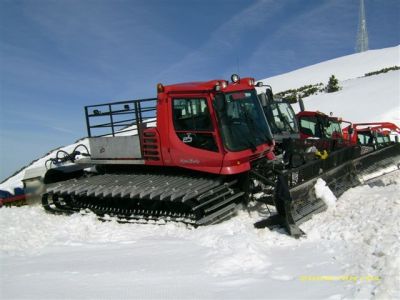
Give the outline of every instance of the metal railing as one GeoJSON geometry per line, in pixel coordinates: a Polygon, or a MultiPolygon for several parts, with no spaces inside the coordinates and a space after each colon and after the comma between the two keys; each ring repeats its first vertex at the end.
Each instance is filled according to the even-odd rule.
{"type": "Polygon", "coordinates": [[[127,132],[137,133],[143,126],[147,126],[151,123],[156,121],[156,106],[157,98],[151,98],[147,99],[131,100],[85,106],[85,113],[88,137],[112,136],[119,135],[123,135],[127,132]]]}

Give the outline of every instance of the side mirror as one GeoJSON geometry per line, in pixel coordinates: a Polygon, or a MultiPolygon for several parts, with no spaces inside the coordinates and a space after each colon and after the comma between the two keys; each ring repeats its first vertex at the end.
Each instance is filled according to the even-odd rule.
{"type": "Polygon", "coordinates": [[[215,97],[214,102],[214,106],[217,111],[220,112],[224,111],[225,107],[225,98],[223,94],[216,94],[215,97]]]}

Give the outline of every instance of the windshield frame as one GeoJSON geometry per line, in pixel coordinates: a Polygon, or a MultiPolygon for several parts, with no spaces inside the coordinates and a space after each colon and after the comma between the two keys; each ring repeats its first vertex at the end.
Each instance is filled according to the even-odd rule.
{"type": "Polygon", "coordinates": [[[274,100],[275,101],[268,106],[270,107],[265,107],[264,110],[270,110],[271,115],[273,124],[269,124],[274,134],[290,133],[293,134],[299,133],[299,129],[298,125],[296,121],[296,116],[290,103],[284,101],[280,101],[274,100]]]}
{"type": "Polygon", "coordinates": [[[338,136],[342,137],[342,133],[341,124],[339,121],[333,120],[329,120],[329,126],[324,126],[324,132],[325,138],[332,138],[336,136],[336,139],[338,136]]]}

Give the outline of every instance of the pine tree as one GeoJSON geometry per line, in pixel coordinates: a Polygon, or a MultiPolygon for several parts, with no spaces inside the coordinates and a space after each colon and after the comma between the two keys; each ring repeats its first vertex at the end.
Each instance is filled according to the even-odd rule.
{"type": "Polygon", "coordinates": [[[326,89],[328,93],[330,93],[338,91],[340,88],[338,80],[333,74],[329,79],[326,89]]]}

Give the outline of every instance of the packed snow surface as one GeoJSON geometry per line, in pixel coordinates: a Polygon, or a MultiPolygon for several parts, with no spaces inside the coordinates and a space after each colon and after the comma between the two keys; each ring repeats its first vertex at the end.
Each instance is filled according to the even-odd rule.
{"type": "MultiPolygon", "coordinates": [[[[171,223],[160,225],[119,224],[115,221],[101,222],[93,215],[76,214],[68,217],[47,214],[40,206],[28,206],[17,208],[4,208],[0,210],[0,225],[3,230],[0,236],[0,299],[52,299],[67,298],[78,299],[113,298],[158,299],[264,299],[269,298],[310,299],[319,298],[330,299],[371,298],[386,299],[400,297],[399,285],[400,223],[400,175],[398,170],[375,182],[349,190],[337,200],[335,207],[315,216],[301,227],[308,235],[296,241],[279,230],[253,229],[253,223],[260,218],[256,211],[243,211],[237,216],[221,224],[194,229],[181,224],[171,223]]],[[[319,182],[320,189],[324,191],[324,182],[319,182]]]]}

